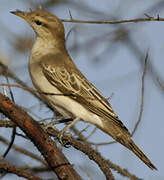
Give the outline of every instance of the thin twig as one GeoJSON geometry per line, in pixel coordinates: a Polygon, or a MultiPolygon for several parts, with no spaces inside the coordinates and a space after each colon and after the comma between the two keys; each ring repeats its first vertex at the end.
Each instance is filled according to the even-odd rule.
{"type": "Polygon", "coordinates": [[[164,86],[162,82],[159,78],[158,76],[157,80],[162,90],[163,92],[164,90],[164,86]]]}
{"type": "MultiPolygon", "coordinates": [[[[6,150],[2,156],[4,158],[5,158],[11,149],[13,144],[14,144],[15,139],[16,135],[16,126],[17,125],[13,126],[11,138],[10,144],[9,142],[8,146],[6,150]]],[[[8,86],[9,91],[12,101],[15,102],[14,96],[12,90],[10,86],[8,86]]],[[[10,84],[9,81],[7,73],[6,76],[5,75],[7,83],[10,84]]]]}
{"type": "Polygon", "coordinates": [[[0,120],[0,127],[10,128],[14,126],[14,123],[12,121],[6,120],[0,120]]]}
{"type": "MultiPolygon", "coordinates": [[[[42,158],[31,152],[26,150],[26,149],[20,147],[16,145],[13,145],[12,148],[13,149],[18,152],[23,154],[27,156],[40,162],[46,166],[48,166],[45,160],[42,159],[42,158]]],[[[0,142],[1,142],[7,145],[9,144],[9,141],[3,137],[1,135],[0,137],[0,142]]]]}
{"type": "Polygon", "coordinates": [[[94,128],[89,135],[84,138],[87,140],[96,132],[97,128],[98,127],[94,127],[94,128]]]}
{"type": "Polygon", "coordinates": [[[4,86],[13,87],[24,89],[24,90],[29,91],[34,93],[38,93],[46,95],[52,95],[52,96],[54,95],[57,96],[55,95],[60,96],[72,96],[69,94],[63,94],[53,93],[41,92],[32,88],[26,87],[16,84],[1,83],[0,82],[0,86],[4,86]]]}
{"type": "Polygon", "coordinates": [[[8,163],[1,160],[0,161],[0,171],[3,172],[8,173],[12,173],[18,176],[23,177],[29,180],[42,180],[42,179],[36,176],[34,176],[34,175],[19,168],[15,166],[11,165],[8,163]]]}
{"type": "Polygon", "coordinates": [[[134,19],[118,20],[114,20],[106,21],[100,20],[98,21],[94,20],[96,21],[92,20],[85,20],[69,19],[61,19],[62,22],[75,23],[82,23],[97,24],[113,24],[128,23],[132,23],[141,22],[156,21],[164,21],[164,18],[160,18],[158,15],[155,19],[155,17],[146,16],[146,18],[138,18],[134,19]]]}
{"type": "MultiPolygon", "coordinates": [[[[0,86],[4,86],[13,87],[24,89],[24,90],[29,91],[35,93],[44,94],[42,95],[56,96],[71,96],[76,97],[76,94],[72,94],[70,93],[66,94],[62,94],[50,92],[45,92],[36,90],[32,88],[26,87],[20,86],[22,85],[14,84],[0,83],[0,86]]],[[[94,98],[87,96],[83,96],[89,99],[94,100],[94,98]]]]}
{"type": "Polygon", "coordinates": [[[141,100],[140,111],[138,121],[137,121],[133,130],[131,134],[132,137],[133,135],[137,129],[138,126],[141,121],[143,112],[144,102],[144,90],[145,78],[147,67],[148,55],[148,51],[145,58],[144,68],[142,77],[142,81],[141,96],[141,100]]]}
{"type": "Polygon", "coordinates": [[[36,92],[30,90],[33,88],[27,88],[29,87],[25,84],[27,83],[25,83],[16,76],[13,72],[8,69],[8,67],[1,62],[0,61],[0,65],[2,69],[0,74],[4,75],[5,77],[7,73],[8,77],[12,78],[12,79],[23,87],[26,87],[30,93],[36,97],[41,100],[41,99],[37,94],[36,92]]]}

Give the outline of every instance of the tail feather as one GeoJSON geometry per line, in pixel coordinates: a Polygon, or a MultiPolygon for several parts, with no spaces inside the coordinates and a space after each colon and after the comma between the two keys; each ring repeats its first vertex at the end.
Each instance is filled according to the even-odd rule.
{"type": "Polygon", "coordinates": [[[151,162],[147,157],[139,148],[133,141],[131,138],[130,133],[128,132],[129,131],[118,126],[115,125],[117,124],[112,124],[111,122],[107,121],[105,121],[103,127],[98,127],[100,128],[105,132],[114,138],[115,140],[123,145],[133,152],[136,156],[146,164],[149,168],[153,170],[157,170],[157,169],[151,162]]]}
{"type": "Polygon", "coordinates": [[[138,157],[151,169],[153,170],[157,170],[157,169],[151,162],[147,157],[139,148],[133,141],[132,138],[131,140],[130,138],[128,143],[125,144],[127,144],[126,147],[130,150],[138,157]]]}

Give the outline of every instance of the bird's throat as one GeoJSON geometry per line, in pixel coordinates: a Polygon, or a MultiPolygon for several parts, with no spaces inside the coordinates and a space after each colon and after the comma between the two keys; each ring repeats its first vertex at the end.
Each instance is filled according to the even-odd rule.
{"type": "Polygon", "coordinates": [[[43,39],[39,37],[37,37],[34,44],[32,49],[32,53],[31,54],[36,57],[40,57],[39,58],[53,52],[57,50],[56,45],[55,47],[55,43],[50,40],[43,39]]]}

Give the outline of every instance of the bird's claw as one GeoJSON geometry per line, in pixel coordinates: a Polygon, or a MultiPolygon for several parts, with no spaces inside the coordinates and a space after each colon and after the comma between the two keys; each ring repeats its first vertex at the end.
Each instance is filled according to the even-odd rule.
{"type": "Polygon", "coordinates": [[[63,144],[63,138],[64,132],[60,131],[58,135],[58,139],[59,141],[63,146],[64,142],[63,144]]]}
{"type": "Polygon", "coordinates": [[[61,131],[60,131],[58,135],[58,139],[61,145],[67,148],[69,147],[69,146],[67,141],[63,139],[65,132],[61,131]]]}

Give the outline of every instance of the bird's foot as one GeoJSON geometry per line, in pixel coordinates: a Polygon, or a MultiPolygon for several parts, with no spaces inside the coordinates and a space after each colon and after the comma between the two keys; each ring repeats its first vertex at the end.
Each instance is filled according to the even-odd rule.
{"type": "Polygon", "coordinates": [[[58,135],[58,139],[61,145],[67,148],[70,147],[68,143],[64,138],[65,133],[65,129],[63,128],[64,129],[60,131],[58,135]]]}
{"type": "Polygon", "coordinates": [[[47,123],[49,124],[44,125],[44,129],[47,130],[49,129],[47,128],[51,128],[57,130],[57,127],[56,129],[55,124],[57,124],[57,123],[53,121],[54,122],[47,123]]]}
{"type": "Polygon", "coordinates": [[[64,143],[63,137],[65,132],[77,123],[80,119],[79,118],[75,118],[70,124],[66,126],[59,132],[58,139],[61,144],[62,145],[66,147],[68,147],[68,145],[65,141],[64,143]]]}

